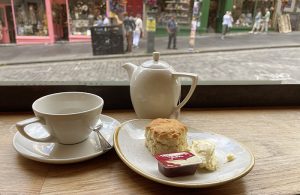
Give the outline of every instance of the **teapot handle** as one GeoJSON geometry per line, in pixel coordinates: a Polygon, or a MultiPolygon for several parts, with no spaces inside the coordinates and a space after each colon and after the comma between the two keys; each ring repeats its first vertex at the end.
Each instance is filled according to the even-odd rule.
{"type": "Polygon", "coordinates": [[[178,104],[175,108],[173,112],[174,113],[185,105],[192,95],[197,85],[198,81],[198,75],[196,74],[190,73],[186,73],[176,72],[172,74],[173,78],[178,79],[176,78],[183,77],[188,77],[192,79],[192,83],[189,91],[185,98],[184,97],[183,101],[178,104]]]}

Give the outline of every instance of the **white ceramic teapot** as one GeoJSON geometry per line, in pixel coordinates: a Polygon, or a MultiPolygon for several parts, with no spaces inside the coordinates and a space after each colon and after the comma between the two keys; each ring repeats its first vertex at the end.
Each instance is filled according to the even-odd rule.
{"type": "Polygon", "coordinates": [[[150,119],[157,118],[169,118],[177,112],[185,105],[190,98],[194,91],[197,84],[198,78],[197,74],[176,72],[169,64],[163,61],[159,60],[159,52],[153,52],[153,60],[146,61],[139,66],[129,63],[124,64],[122,67],[126,69],[128,73],[130,81],[130,91],[131,99],[134,109],[136,113],[139,118],[146,118],[150,119]],[[190,89],[186,97],[179,103],[180,96],[181,92],[181,85],[179,77],[188,77],[192,79],[192,84],[190,89]]]}

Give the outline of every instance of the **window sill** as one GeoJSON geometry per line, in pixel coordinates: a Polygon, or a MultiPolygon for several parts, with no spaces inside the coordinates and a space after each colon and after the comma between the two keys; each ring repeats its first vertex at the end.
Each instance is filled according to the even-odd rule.
{"type": "MultiPolygon", "coordinates": [[[[228,81],[227,83],[214,81],[216,82],[204,82],[200,85],[198,85],[192,97],[185,106],[188,108],[205,108],[228,107],[248,107],[281,106],[300,106],[300,84],[280,84],[280,81],[260,83],[235,83],[228,81]]],[[[31,104],[38,98],[45,95],[65,91],[82,91],[96,94],[102,97],[105,101],[104,109],[132,109],[132,106],[130,98],[130,91],[128,82],[111,83],[107,82],[97,83],[88,82],[84,83],[64,83],[64,84],[56,82],[38,83],[30,85],[28,83],[24,84],[20,84],[8,83],[0,85],[1,94],[0,99],[0,111],[12,112],[19,111],[31,111],[31,104]]],[[[189,89],[189,85],[183,84],[181,97],[185,97],[189,89]]]]}

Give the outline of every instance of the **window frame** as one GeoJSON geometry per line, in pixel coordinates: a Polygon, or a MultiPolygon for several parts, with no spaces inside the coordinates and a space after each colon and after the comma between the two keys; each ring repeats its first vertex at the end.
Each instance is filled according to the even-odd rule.
{"type": "MultiPolygon", "coordinates": [[[[193,95],[184,108],[209,108],[232,107],[252,107],[293,106],[300,106],[300,84],[218,84],[211,84],[203,85],[197,85],[197,86],[193,95]]],[[[9,112],[32,111],[31,105],[38,98],[48,94],[66,91],[81,91],[96,94],[102,97],[105,101],[104,110],[112,110],[133,109],[130,97],[130,88],[128,83],[114,85],[109,83],[100,85],[86,84],[80,84],[70,83],[62,85],[56,83],[31,85],[11,84],[8,83],[0,85],[1,96],[0,97],[0,112],[9,112]]],[[[181,92],[181,98],[184,98],[191,86],[183,84],[181,92]]]]}

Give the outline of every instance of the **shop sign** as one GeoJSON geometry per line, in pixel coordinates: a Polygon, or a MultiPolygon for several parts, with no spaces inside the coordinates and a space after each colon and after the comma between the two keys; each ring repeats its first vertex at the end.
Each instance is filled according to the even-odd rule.
{"type": "Polygon", "coordinates": [[[151,32],[155,32],[156,30],[156,20],[152,18],[148,18],[150,19],[147,19],[146,24],[146,31],[151,32]]]}

